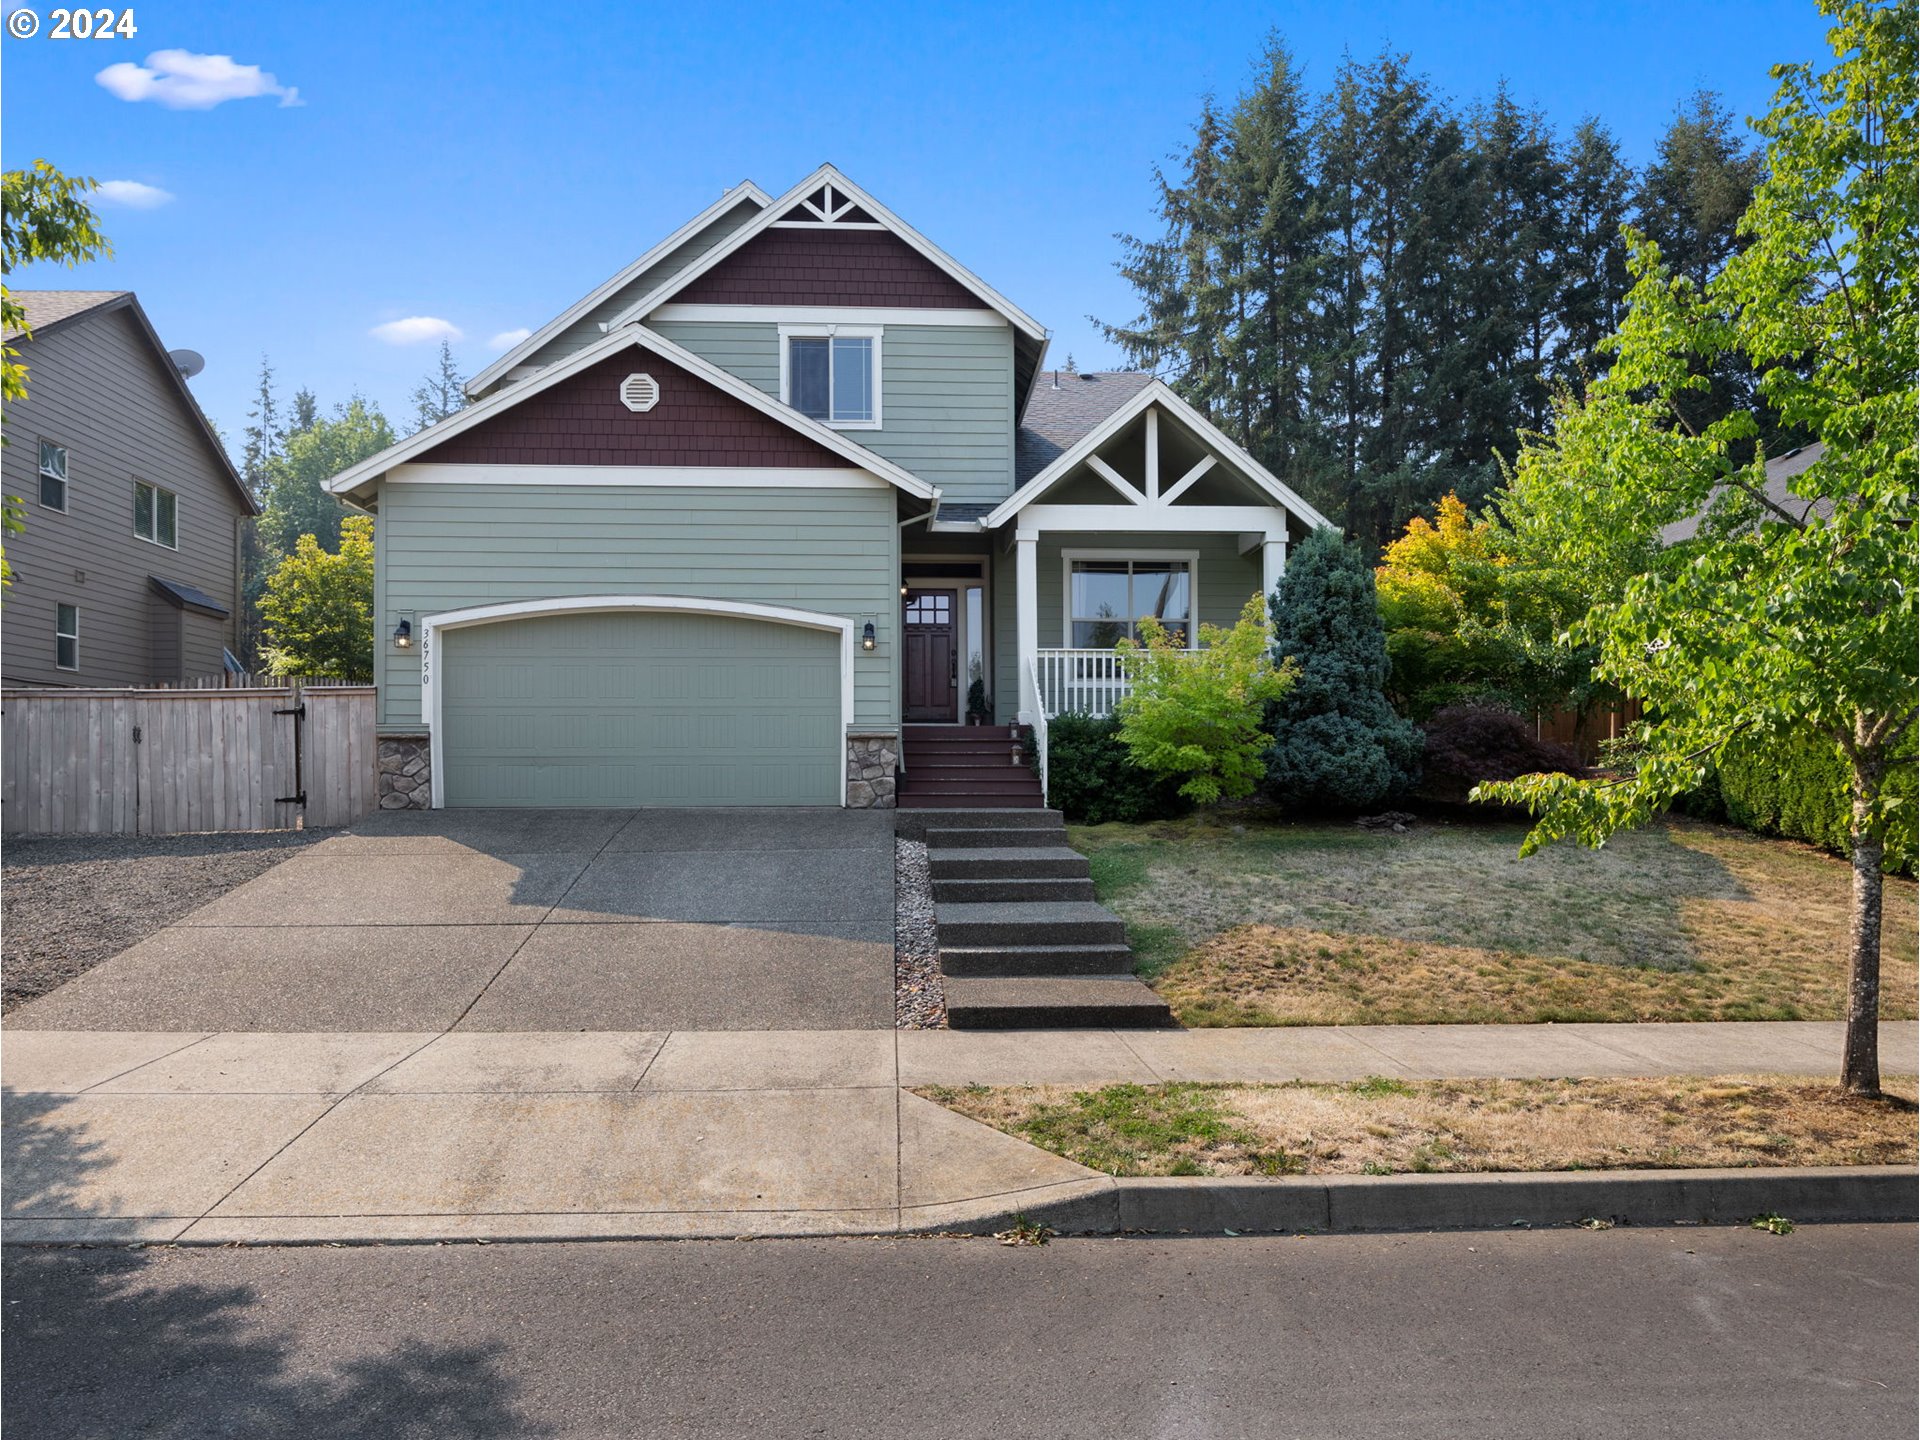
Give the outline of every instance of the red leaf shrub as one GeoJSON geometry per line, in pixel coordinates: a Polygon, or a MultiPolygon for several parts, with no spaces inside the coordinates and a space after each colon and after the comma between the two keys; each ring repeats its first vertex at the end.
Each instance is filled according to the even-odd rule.
{"type": "Polygon", "coordinates": [[[1482,781],[1509,780],[1528,774],[1560,772],[1582,777],[1587,771],[1571,747],[1535,737],[1532,723],[1511,709],[1484,703],[1462,703],[1439,708],[1422,727],[1426,740],[1422,792],[1435,799],[1464,800],[1471,788],[1482,781]]]}

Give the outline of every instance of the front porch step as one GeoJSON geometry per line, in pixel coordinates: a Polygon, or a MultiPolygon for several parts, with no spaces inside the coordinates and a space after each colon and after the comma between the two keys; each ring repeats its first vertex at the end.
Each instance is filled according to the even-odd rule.
{"type": "Polygon", "coordinates": [[[1133,963],[1131,951],[1124,945],[1004,945],[942,948],[940,955],[941,970],[949,977],[986,978],[1069,976],[1085,975],[1112,976],[1126,972],[1133,963]]]}
{"type": "Polygon", "coordinates": [[[1089,900],[1056,902],[936,902],[935,917],[941,945],[978,946],[1009,944],[1125,944],[1124,925],[1116,915],[1097,903],[1089,900]]]}
{"type": "Polygon", "coordinates": [[[1086,878],[1091,873],[1087,857],[1068,847],[989,847],[929,850],[930,873],[934,879],[978,879],[1007,877],[1086,878]]]}
{"type": "MultiPolygon", "coordinates": [[[[928,850],[986,849],[991,848],[1053,849],[1062,846],[1065,840],[1064,828],[1035,829],[1011,826],[1003,830],[984,830],[978,827],[946,828],[949,823],[941,811],[932,810],[923,833],[928,850]]],[[[1037,809],[1009,809],[997,812],[1013,817],[1048,813],[1037,809]]],[[[1019,805],[1015,799],[1008,805],[1019,805]]]]}
{"type": "Polygon", "coordinates": [[[911,776],[931,772],[975,772],[985,770],[1009,771],[1031,776],[1034,772],[1023,763],[1015,764],[1004,753],[984,752],[976,754],[971,752],[937,753],[917,752],[908,756],[906,767],[902,773],[911,776]]]}
{"type": "Polygon", "coordinates": [[[1038,902],[1089,901],[1095,900],[1095,890],[1089,878],[1030,876],[1012,877],[948,878],[935,877],[932,882],[933,899],[938,903],[1038,902]]]}
{"type": "Polygon", "coordinates": [[[1133,976],[1117,975],[1096,977],[948,979],[945,986],[949,1025],[956,1029],[1088,1028],[1143,1028],[1165,1026],[1172,1021],[1166,1001],[1133,976]]]}

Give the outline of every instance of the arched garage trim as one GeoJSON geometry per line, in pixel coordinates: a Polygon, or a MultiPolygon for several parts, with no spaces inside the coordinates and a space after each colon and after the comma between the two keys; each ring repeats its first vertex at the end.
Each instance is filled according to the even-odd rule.
{"type": "MultiPolygon", "coordinates": [[[[422,712],[433,741],[430,747],[432,807],[444,807],[442,694],[436,658],[436,638],[440,631],[532,617],[581,612],[682,613],[752,619],[835,633],[839,637],[842,732],[851,727],[854,715],[853,654],[853,621],[846,617],[788,607],[749,602],[675,596],[586,596],[497,603],[430,615],[422,618],[421,655],[422,712]]],[[[846,804],[846,766],[844,753],[838,757],[841,803],[846,804]]]]}

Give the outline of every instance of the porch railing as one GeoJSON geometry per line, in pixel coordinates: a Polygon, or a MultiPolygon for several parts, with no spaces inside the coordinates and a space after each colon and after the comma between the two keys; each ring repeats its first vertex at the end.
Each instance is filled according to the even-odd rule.
{"type": "Polygon", "coordinates": [[[1034,661],[1034,685],[1041,712],[1049,717],[1072,713],[1109,717],[1132,686],[1122,654],[1114,649],[1080,649],[1058,648],[1037,650],[1034,661]]]}

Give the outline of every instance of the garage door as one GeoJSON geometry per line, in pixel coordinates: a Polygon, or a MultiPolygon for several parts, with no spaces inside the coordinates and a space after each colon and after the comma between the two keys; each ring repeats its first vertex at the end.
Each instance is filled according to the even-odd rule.
{"type": "Polygon", "coordinates": [[[677,613],[570,613],[487,623],[439,632],[440,734],[445,803],[450,806],[590,806],[839,805],[844,751],[838,633],[752,619],[677,613]]]}

